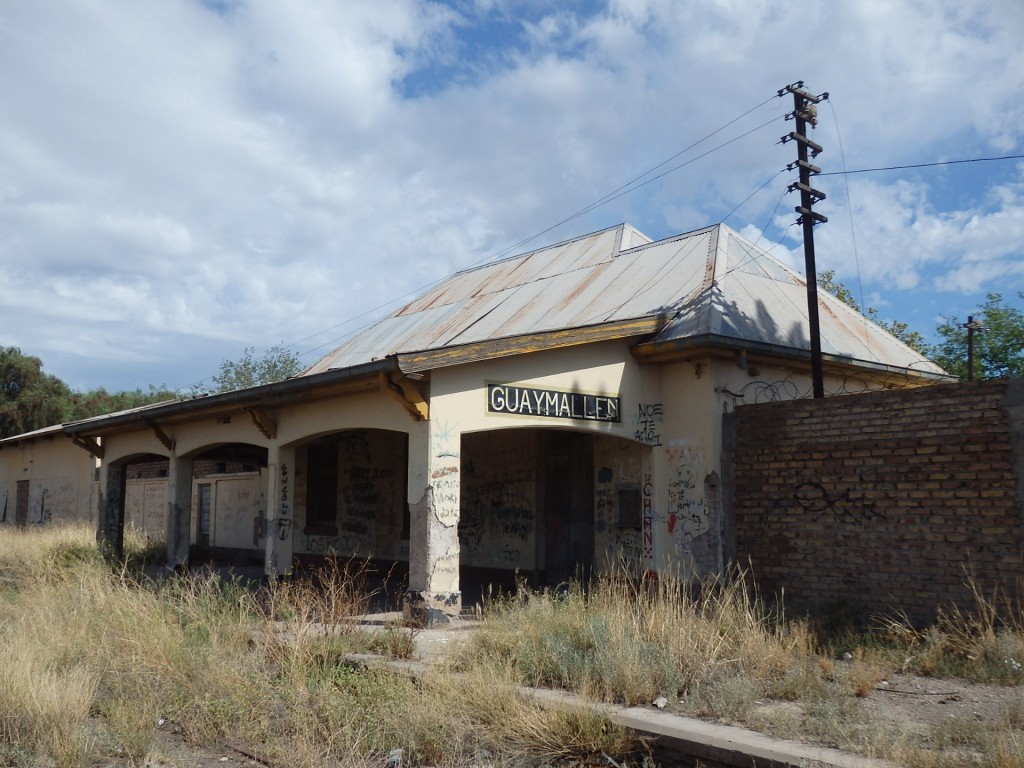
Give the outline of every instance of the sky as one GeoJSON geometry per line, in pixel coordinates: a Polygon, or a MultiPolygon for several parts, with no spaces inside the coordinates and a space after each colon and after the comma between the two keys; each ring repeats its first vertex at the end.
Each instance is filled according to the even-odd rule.
{"type": "Polygon", "coordinates": [[[778,140],[792,130],[792,97],[775,94],[798,80],[813,94],[828,93],[811,138],[824,147],[814,185],[828,195],[816,208],[830,220],[814,229],[818,271],[830,270],[868,306],[931,337],[941,317],[965,318],[993,291],[1020,307],[1024,280],[1024,160],[979,160],[1024,154],[1024,3],[1019,0],[591,0],[548,2],[526,0],[0,0],[0,346],[17,346],[75,389],[202,388],[227,360],[282,344],[309,365],[351,334],[456,270],[627,222],[656,240],[723,221],[798,269],[804,264],[796,194],[787,194],[796,147],[778,140]],[[953,161],[979,161],[878,172],[841,172],[953,161]]]}

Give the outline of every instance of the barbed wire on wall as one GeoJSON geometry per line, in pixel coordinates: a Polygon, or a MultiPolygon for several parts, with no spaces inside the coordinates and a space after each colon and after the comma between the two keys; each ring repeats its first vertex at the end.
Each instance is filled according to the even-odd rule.
{"type": "MultiPolygon", "coordinates": [[[[809,382],[797,382],[791,374],[783,378],[774,380],[755,379],[743,385],[738,392],[726,387],[717,387],[716,391],[732,398],[731,408],[725,402],[725,411],[733,409],[737,406],[770,402],[809,399],[813,399],[813,388],[809,382]]],[[[830,396],[865,393],[874,391],[921,386],[920,380],[911,378],[911,367],[901,371],[891,371],[885,376],[856,374],[852,373],[837,381],[834,377],[826,382],[825,395],[830,396]]]]}

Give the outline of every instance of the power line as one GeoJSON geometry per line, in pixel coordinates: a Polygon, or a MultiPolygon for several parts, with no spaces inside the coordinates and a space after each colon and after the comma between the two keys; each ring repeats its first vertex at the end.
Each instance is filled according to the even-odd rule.
{"type": "MultiPolygon", "coordinates": [[[[859,254],[856,234],[855,217],[848,178],[848,174],[844,173],[843,179],[846,195],[846,205],[849,216],[850,235],[856,272],[857,286],[860,307],[857,308],[862,320],[861,324],[865,334],[865,341],[868,337],[868,319],[861,308],[866,306],[864,295],[863,284],[859,260],[859,254]]],[[[832,112],[833,120],[840,152],[841,160],[844,171],[846,170],[846,161],[837,114],[831,99],[828,104],[832,112]]]]}
{"type": "MultiPolygon", "coordinates": [[[[616,199],[637,190],[733,143],[777,121],[780,117],[775,117],[701,154],[643,181],[647,177],[737,122],[776,98],[770,97],[742,113],[706,135],[593,202],[554,224],[534,234],[470,264],[468,268],[475,267],[497,259],[515,250],[565,224],[616,199]]],[[[291,348],[392,305],[407,297],[419,294],[441,283],[450,276],[446,275],[437,280],[406,293],[400,297],[384,303],[296,341],[282,345],[286,348],[291,348]]],[[[350,334],[342,335],[297,354],[302,357],[344,338],[350,334]]],[[[357,331],[370,324],[363,324],[352,331],[357,331]]]]}
{"type": "Polygon", "coordinates": [[[742,201],[731,210],[726,216],[721,219],[719,223],[723,223],[731,217],[744,205],[752,198],[771,183],[776,178],[780,175],[787,172],[787,168],[783,168],[770,177],[742,201]]]}
{"type": "Polygon", "coordinates": [[[845,175],[863,173],[910,169],[969,163],[997,161],[1019,159],[1024,159],[1024,155],[1011,155],[1007,156],[963,159],[906,165],[828,172],[824,172],[816,175],[822,176],[845,175]]]}
{"type": "MultiPolygon", "coordinates": [[[[661,173],[644,180],[648,176],[776,98],[771,97],[749,109],[740,115],[595,201],[548,227],[503,249],[492,253],[468,266],[475,267],[492,261],[571,221],[612,201],[637,190],[725,147],[777,121],[776,117],[661,173]]],[[[407,297],[417,295],[441,283],[450,276],[446,276],[406,293],[401,296],[360,313],[294,342],[281,345],[287,348],[291,348],[374,313],[400,301],[407,297]]],[[[968,163],[1024,159],[1024,155],[1005,156],[954,160],[906,165],[839,171],[816,174],[820,176],[844,175],[919,168],[968,163]]],[[[729,218],[747,202],[777,177],[778,173],[767,180],[723,218],[722,222],[729,218]]],[[[302,358],[351,334],[347,333],[299,353],[302,358]]],[[[771,250],[781,243],[790,227],[787,227],[779,241],[772,246],[771,250]]],[[[370,325],[366,323],[351,332],[357,331],[370,325]]]]}
{"type": "MultiPolygon", "coordinates": [[[[635,191],[723,148],[741,139],[778,121],[779,117],[773,118],[703,153],[643,181],[638,181],[722,130],[718,129],[670,158],[606,195],[545,229],[476,262],[470,266],[475,266],[492,261],[573,220],[612,201],[635,191]]],[[[735,122],[738,117],[722,128],[735,122]]]]}

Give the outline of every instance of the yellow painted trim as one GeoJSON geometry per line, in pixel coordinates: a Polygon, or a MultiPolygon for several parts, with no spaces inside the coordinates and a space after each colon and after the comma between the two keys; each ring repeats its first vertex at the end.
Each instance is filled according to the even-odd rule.
{"type": "Polygon", "coordinates": [[[664,326],[665,318],[658,315],[646,318],[490,340],[419,352],[401,354],[397,356],[399,367],[404,373],[413,373],[432,369],[508,356],[616,339],[647,335],[658,331],[664,326]]]}
{"type": "Polygon", "coordinates": [[[380,391],[400,403],[415,420],[429,420],[429,405],[414,382],[404,376],[390,376],[382,372],[379,376],[379,385],[380,391]]]}

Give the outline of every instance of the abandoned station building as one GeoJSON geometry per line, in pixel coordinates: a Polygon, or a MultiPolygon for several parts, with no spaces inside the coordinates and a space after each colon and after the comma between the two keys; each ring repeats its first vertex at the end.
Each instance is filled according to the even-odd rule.
{"type": "MultiPolygon", "coordinates": [[[[648,575],[690,575],[721,570],[728,558],[720,464],[722,414],[743,403],[810,396],[811,382],[805,279],[723,224],[654,242],[626,224],[451,275],[398,311],[356,335],[296,377],[273,384],[140,408],[55,427],[0,442],[0,492],[24,520],[88,515],[115,546],[131,524],[165,540],[171,566],[227,554],[260,558],[268,574],[289,574],[297,558],[329,553],[409,565],[405,610],[417,615],[453,614],[461,607],[460,579],[510,581],[515,572],[534,585],[553,585],[575,576],[617,567],[648,575]]],[[[822,292],[818,301],[827,394],[926,384],[945,377],[940,369],[837,299],[822,292]]]]}

